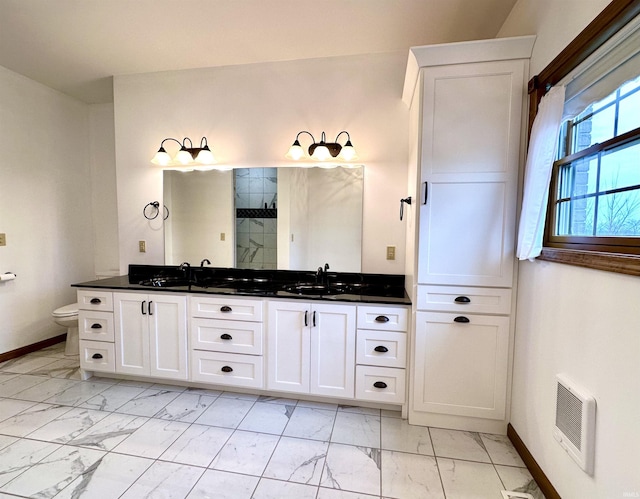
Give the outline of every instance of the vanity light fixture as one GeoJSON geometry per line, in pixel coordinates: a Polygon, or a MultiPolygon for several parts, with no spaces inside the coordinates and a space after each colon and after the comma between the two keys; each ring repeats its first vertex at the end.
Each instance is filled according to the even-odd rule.
{"type": "Polygon", "coordinates": [[[173,138],[167,138],[162,141],[159,149],[151,161],[153,164],[167,168],[192,169],[205,170],[214,168],[213,166],[216,162],[212,152],[208,146],[206,137],[202,137],[199,147],[194,147],[190,138],[186,137],[181,142],[173,138]],[[167,152],[164,147],[165,141],[173,141],[180,145],[180,149],[173,158],[167,152]],[[186,146],[188,141],[189,147],[186,146]]]}
{"type": "Polygon", "coordinates": [[[307,152],[310,159],[320,161],[325,161],[339,159],[346,161],[357,159],[357,154],[351,142],[349,133],[346,131],[340,131],[333,142],[327,142],[324,130],[321,135],[321,139],[318,143],[309,131],[302,131],[298,133],[294,142],[286,155],[287,158],[295,160],[305,159],[305,152],[300,143],[299,138],[301,134],[308,134],[314,142],[308,148],[307,152]],[[346,134],[347,140],[345,144],[341,145],[338,140],[342,134],[346,134]]]}

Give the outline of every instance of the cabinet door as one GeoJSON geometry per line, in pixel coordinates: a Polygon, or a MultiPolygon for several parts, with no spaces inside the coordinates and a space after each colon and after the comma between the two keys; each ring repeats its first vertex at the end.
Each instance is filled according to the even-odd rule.
{"type": "Polygon", "coordinates": [[[150,372],[152,376],[175,379],[188,379],[187,358],[186,296],[177,296],[166,293],[164,294],[148,294],[148,314],[150,342],[149,346],[150,358],[150,372]]]}
{"type": "Polygon", "coordinates": [[[418,283],[479,286],[511,287],[515,250],[515,221],[518,167],[520,162],[520,133],[524,93],[525,61],[502,61],[430,68],[423,74],[423,114],[420,201],[418,283]]]}
{"type": "Polygon", "coordinates": [[[311,321],[311,380],[310,390],[313,394],[354,398],[355,376],[356,315],[356,307],[351,305],[321,304],[314,304],[312,308],[311,321]]]}
{"type": "Polygon", "coordinates": [[[269,301],[268,309],[267,350],[268,354],[267,369],[267,389],[303,393],[309,393],[309,385],[310,327],[311,321],[309,304],[302,302],[291,302],[269,301]]]}
{"type": "Polygon", "coordinates": [[[130,293],[114,293],[115,346],[116,350],[116,372],[124,374],[145,375],[150,375],[149,358],[149,332],[148,309],[148,298],[146,294],[130,293]]]}
{"type": "Polygon", "coordinates": [[[505,414],[509,332],[509,319],[505,317],[468,314],[464,315],[432,312],[416,312],[416,319],[414,363],[415,369],[413,410],[419,411],[493,419],[503,419],[505,414]],[[455,322],[458,317],[465,317],[470,322],[455,322]]]}

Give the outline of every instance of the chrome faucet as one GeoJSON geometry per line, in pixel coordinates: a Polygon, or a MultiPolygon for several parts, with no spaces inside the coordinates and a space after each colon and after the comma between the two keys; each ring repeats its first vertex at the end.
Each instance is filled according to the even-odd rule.
{"type": "Polygon", "coordinates": [[[201,261],[200,265],[201,269],[203,267],[205,263],[209,265],[212,263],[209,261],[210,260],[206,258],[201,261]]]}

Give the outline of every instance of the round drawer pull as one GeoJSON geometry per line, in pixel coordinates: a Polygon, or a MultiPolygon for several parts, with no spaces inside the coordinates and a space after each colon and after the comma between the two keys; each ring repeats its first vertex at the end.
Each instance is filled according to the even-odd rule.
{"type": "Polygon", "coordinates": [[[98,323],[95,323],[91,325],[91,329],[101,329],[102,327],[102,325],[98,323]]]}
{"type": "Polygon", "coordinates": [[[96,305],[101,304],[101,300],[98,298],[92,298],[90,301],[90,303],[96,305]]]}
{"type": "Polygon", "coordinates": [[[470,321],[467,317],[463,316],[458,316],[454,318],[454,322],[459,323],[469,323],[470,321]]]}
{"type": "Polygon", "coordinates": [[[92,359],[101,359],[103,358],[102,354],[98,353],[95,353],[92,355],[92,359]]]}
{"type": "Polygon", "coordinates": [[[221,369],[222,372],[229,373],[233,371],[233,369],[229,366],[223,366],[221,369]]]}
{"type": "Polygon", "coordinates": [[[232,312],[232,308],[228,306],[224,305],[226,306],[222,306],[220,310],[223,312],[227,313],[228,312],[232,312]]]}
{"type": "Polygon", "coordinates": [[[232,340],[232,336],[226,333],[225,333],[220,336],[220,338],[223,340],[232,340]]]}
{"type": "Polygon", "coordinates": [[[388,317],[383,315],[380,315],[375,318],[375,322],[384,323],[390,322],[388,317]]]}
{"type": "Polygon", "coordinates": [[[466,296],[459,296],[454,299],[455,304],[456,303],[463,304],[467,304],[471,302],[470,298],[469,298],[466,296]]]}
{"type": "Polygon", "coordinates": [[[388,352],[388,348],[384,346],[380,345],[374,348],[375,351],[378,352],[384,353],[388,352]]]}
{"type": "Polygon", "coordinates": [[[387,384],[386,383],[381,381],[378,381],[373,384],[373,386],[376,388],[383,389],[387,388],[387,384]]]}

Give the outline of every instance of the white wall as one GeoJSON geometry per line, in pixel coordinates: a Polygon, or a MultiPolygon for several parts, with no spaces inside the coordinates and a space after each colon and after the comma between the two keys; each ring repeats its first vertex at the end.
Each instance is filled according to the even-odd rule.
{"type": "Polygon", "coordinates": [[[55,308],[75,301],[75,292],[69,284],[91,279],[94,273],[91,185],[89,158],[89,117],[88,106],[8,70],[0,66],[0,232],[6,233],[7,245],[0,248],[0,273],[11,271],[18,275],[17,280],[0,283],[0,352],[6,352],[60,334],[64,329],[52,322],[51,313],[55,308]]]}
{"type": "Polygon", "coordinates": [[[119,273],[117,206],[115,164],[114,110],[113,103],[107,104],[95,104],[89,106],[90,157],[92,188],[92,204],[94,227],[95,260],[94,265],[96,275],[108,273],[119,273]]]}
{"type": "Polygon", "coordinates": [[[142,215],[143,205],[162,198],[162,173],[148,162],[165,137],[200,139],[206,135],[219,162],[237,167],[257,166],[270,167],[289,163],[284,156],[299,130],[309,130],[318,138],[323,129],[331,140],[342,129],[347,129],[365,167],[363,242],[364,251],[363,272],[402,273],[404,269],[404,225],[397,217],[399,198],[406,196],[406,165],[408,130],[408,111],[400,100],[407,55],[403,53],[395,53],[319,59],[121,76],[114,77],[115,126],[120,257],[120,270],[125,273],[129,263],[159,264],[163,262],[162,224],[147,222],[142,215]],[[386,245],[396,245],[398,260],[386,261],[386,245]],[[147,240],[147,254],[137,253],[139,239],[147,240]]]}
{"type": "MultiPolygon", "coordinates": [[[[640,491],[640,356],[640,278],[546,262],[521,262],[519,272],[511,423],[562,497],[567,499],[639,497],[640,491]],[[597,401],[596,446],[595,472],[593,477],[586,475],[557,444],[551,435],[555,414],[554,376],[563,372],[593,394],[597,401]]],[[[520,0],[498,36],[510,36],[536,33],[537,39],[531,64],[531,77],[542,69],[608,4],[607,0],[520,0]]]]}

